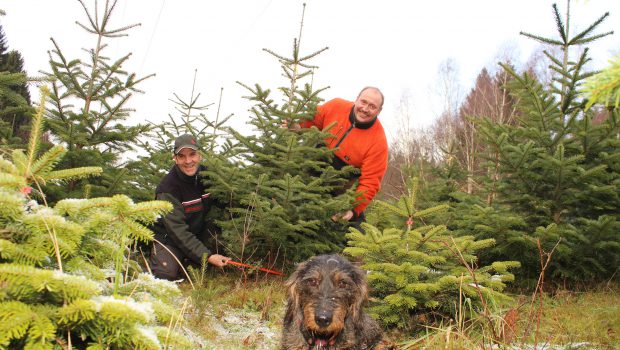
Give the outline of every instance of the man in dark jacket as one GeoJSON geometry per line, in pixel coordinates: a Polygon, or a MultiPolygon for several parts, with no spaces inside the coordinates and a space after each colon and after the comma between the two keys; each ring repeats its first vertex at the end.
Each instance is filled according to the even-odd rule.
{"type": "Polygon", "coordinates": [[[184,274],[179,263],[183,264],[187,261],[199,265],[204,254],[208,255],[208,263],[220,267],[225,265],[230,258],[217,254],[212,254],[204,243],[206,227],[206,215],[213,204],[205,190],[199,173],[207,168],[200,164],[201,158],[195,138],[191,135],[185,134],[175,139],[173,160],[175,164],[170,171],[162,180],[156,190],[156,199],[169,201],[173,206],[173,211],[160,218],[154,226],[155,238],[165,246],[156,243],[153,248],[149,262],[153,274],[159,278],[173,280],[183,278],[184,274]]]}

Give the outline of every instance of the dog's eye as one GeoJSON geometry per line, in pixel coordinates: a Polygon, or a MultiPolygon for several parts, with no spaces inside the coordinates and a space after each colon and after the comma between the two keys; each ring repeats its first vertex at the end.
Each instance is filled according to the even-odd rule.
{"type": "Polygon", "coordinates": [[[338,283],[338,287],[344,289],[348,288],[348,283],[346,281],[342,280],[341,279],[338,283]]]}
{"type": "Polygon", "coordinates": [[[306,284],[309,286],[314,287],[318,286],[318,280],[315,278],[311,278],[306,280],[306,284]]]}

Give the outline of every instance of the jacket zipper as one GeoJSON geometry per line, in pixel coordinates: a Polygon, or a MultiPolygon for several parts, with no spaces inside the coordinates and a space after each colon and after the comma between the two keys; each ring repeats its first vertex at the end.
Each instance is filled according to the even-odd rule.
{"type": "Polygon", "coordinates": [[[355,122],[354,121],[351,125],[342,136],[334,147],[335,148],[337,148],[348,134],[355,126],[355,122]]]}

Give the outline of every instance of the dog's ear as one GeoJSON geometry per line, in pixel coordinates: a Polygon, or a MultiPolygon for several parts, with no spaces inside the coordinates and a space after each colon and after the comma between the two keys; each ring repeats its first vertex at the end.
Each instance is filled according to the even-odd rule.
{"type": "Polygon", "coordinates": [[[351,306],[351,313],[353,318],[356,319],[362,315],[362,308],[365,303],[368,299],[368,286],[365,271],[357,267],[353,269],[354,276],[352,276],[358,289],[358,293],[355,293],[355,298],[351,306]]]}
{"type": "Polygon", "coordinates": [[[291,319],[292,321],[294,315],[300,307],[299,289],[300,277],[300,272],[306,267],[306,261],[298,265],[296,269],[289,277],[285,283],[285,285],[287,292],[287,309],[285,319],[291,319]]]}

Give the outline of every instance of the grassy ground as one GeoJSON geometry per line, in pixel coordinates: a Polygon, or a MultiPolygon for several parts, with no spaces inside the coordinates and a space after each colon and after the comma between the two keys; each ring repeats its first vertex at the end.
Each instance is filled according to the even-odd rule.
{"type": "MultiPolygon", "coordinates": [[[[580,292],[561,291],[544,297],[533,301],[531,295],[516,296],[513,304],[497,309],[485,317],[480,316],[474,319],[450,321],[446,324],[432,325],[409,331],[387,330],[389,334],[399,342],[401,349],[489,349],[494,348],[517,349],[620,349],[620,288],[616,286],[606,286],[580,292]]],[[[282,277],[255,276],[245,280],[239,275],[212,275],[206,277],[201,286],[197,284],[193,290],[187,285],[182,285],[191,301],[186,317],[188,333],[194,335],[198,349],[278,349],[285,301],[285,294],[282,277]]]]}
{"type": "Polygon", "coordinates": [[[489,349],[494,348],[517,349],[610,349],[620,349],[620,289],[616,287],[601,287],[581,292],[562,291],[549,295],[533,300],[531,295],[517,295],[513,304],[487,317],[480,316],[474,319],[447,325],[430,326],[427,332],[418,333],[417,337],[401,341],[401,349],[489,349]]]}
{"type": "MultiPolygon", "coordinates": [[[[566,344],[584,342],[594,344],[600,349],[620,349],[620,289],[600,287],[595,290],[580,292],[572,292],[564,291],[557,293],[552,297],[544,297],[541,317],[539,343],[566,344]]],[[[536,315],[538,307],[531,306],[523,310],[536,315]]],[[[530,331],[526,339],[531,343],[534,339],[534,332],[530,331]]],[[[523,320],[518,325],[523,329],[527,328],[527,320],[523,320]]],[[[534,323],[535,318],[528,323],[534,323]]]]}

